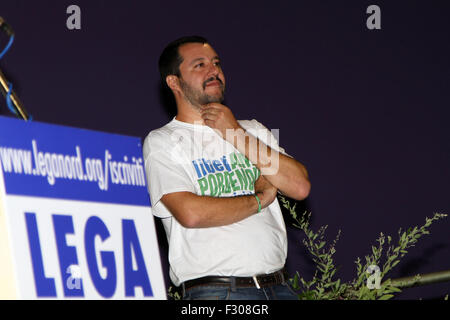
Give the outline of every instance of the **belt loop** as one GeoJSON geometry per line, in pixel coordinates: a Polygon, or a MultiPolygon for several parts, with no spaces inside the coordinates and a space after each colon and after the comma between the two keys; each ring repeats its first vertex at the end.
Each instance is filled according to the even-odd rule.
{"type": "Polygon", "coordinates": [[[236,292],[236,277],[231,276],[230,279],[231,277],[231,290],[232,292],[236,292]]]}
{"type": "Polygon", "coordinates": [[[180,285],[182,285],[182,299],[185,297],[186,291],[185,287],[185,283],[184,282],[180,285]]]}
{"type": "Polygon", "coordinates": [[[280,271],[282,283],[283,284],[287,283],[286,282],[285,276],[283,271],[280,271]]]}

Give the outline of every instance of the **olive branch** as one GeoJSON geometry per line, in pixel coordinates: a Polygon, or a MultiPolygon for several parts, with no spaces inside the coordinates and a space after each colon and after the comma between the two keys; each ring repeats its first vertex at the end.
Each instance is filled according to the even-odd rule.
{"type": "MultiPolygon", "coordinates": [[[[388,300],[401,291],[398,284],[393,282],[387,276],[400,262],[403,257],[407,254],[409,249],[415,245],[422,236],[430,234],[428,230],[433,223],[447,216],[446,214],[435,213],[432,218],[425,218],[425,224],[420,227],[409,228],[405,231],[399,230],[398,235],[398,241],[394,243],[393,238],[382,233],[376,241],[377,245],[371,247],[371,253],[365,256],[364,265],[359,257],[355,261],[357,274],[353,281],[343,282],[339,279],[335,279],[335,273],[339,269],[335,266],[333,256],[336,251],[336,245],[341,233],[340,229],[332,244],[328,246],[325,237],[327,226],[320,227],[317,231],[313,231],[309,224],[310,214],[304,213],[299,217],[296,211],[296,203],[292,206],[289,200],[283,196],[278,195],[279,200],[288,211],[295,221],[293,225],[304,232],[305,236],[303,242],[316,266],[315,274],[311,280],[307,281],[297,272],[290,281],[296,290],[300,290],[299,299],[312,300],[388,300]],[[375,289],[368,286],[371,275],[367,272],[370,266],[376,266],[380,269],[377,274],[379,285],[375,289]]],[[[419,280],[421,276],[416,276],[415,281],[419,280]]]]}

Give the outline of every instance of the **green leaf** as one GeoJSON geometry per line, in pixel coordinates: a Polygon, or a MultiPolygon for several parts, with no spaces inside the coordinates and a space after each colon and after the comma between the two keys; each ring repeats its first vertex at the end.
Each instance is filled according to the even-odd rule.
{"type": "Polygon", "coordinates": [[[402,290],[394,286],[389,286],[385,291],[385,293],[397,293],[402,292],[402,290]]]}
{"type": "Polygon", "coordinates": [[[398,260],[394,262],[393,263],[391,268],[395,267],[400,261],[401,260],[398,260]]]}
{"type": "Polygon", "coordinates": [[[372,252],[374,257],[376,257],[378,252],[377,248],[374,246],[372,246],[372,252]]]}
{"type": "Polygon", "coordinates": [[[317,246],[317,250],[320,250],[326,243],[327,242],[324,241],[320,242],[321,243],[317,246]]]}
{"type": "Polygon", "coordinates": [[[387,294],[382,296],[378,299],[381,300],[387,300],[391,299],[394,295],[390,294],[387,294]]]}
{"type": "Polygon", "coordinates": [[[406,240],[407,234],[405,233],[403,233],[401,237],[401,242],[404,242],[406,240]]]}
{"type": "Polygon", "coordinates": [[[299,276],[298,272],[297,272],[294,277],[293,279],[290,279],[291,283],[296,290],[298,290],[300,288],[299,283],[299,276]]]}
{"type": "Polygon", "coordinates": [[[339,278],[336,282],[335,287],[336,290],[338,290],[340,286],[340,280],[339,278]]]}

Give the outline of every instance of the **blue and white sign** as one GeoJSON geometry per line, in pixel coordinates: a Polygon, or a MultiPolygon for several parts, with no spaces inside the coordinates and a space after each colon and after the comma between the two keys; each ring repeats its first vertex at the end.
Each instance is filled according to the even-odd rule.
{"type": "Polygon", "coordinates": [[[133,299],[137,298],[154,299],[166,299],[166,295],[155,228],[146,183],[140,138],[17,120],[0,116],[0,298],[7,299],[72,298],[85,299],[133,299]]]}

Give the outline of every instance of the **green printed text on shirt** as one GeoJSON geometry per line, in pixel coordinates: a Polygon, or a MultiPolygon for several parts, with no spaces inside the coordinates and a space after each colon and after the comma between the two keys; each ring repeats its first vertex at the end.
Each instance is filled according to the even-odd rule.
{"type": "Polygon", "coordinates": [[[229,195],[233,196],[237,195],[254,194],[254,183],[259,178],[260,172],[258,168],[254,166],[251,162],[240,153],[234,152],[225,157],[225,155],[218,159],[209,159],[201,158],[192,161],[198,177],[197,181],[202,195],[206,195],[218,197],[222,195],[229,195]]]}

